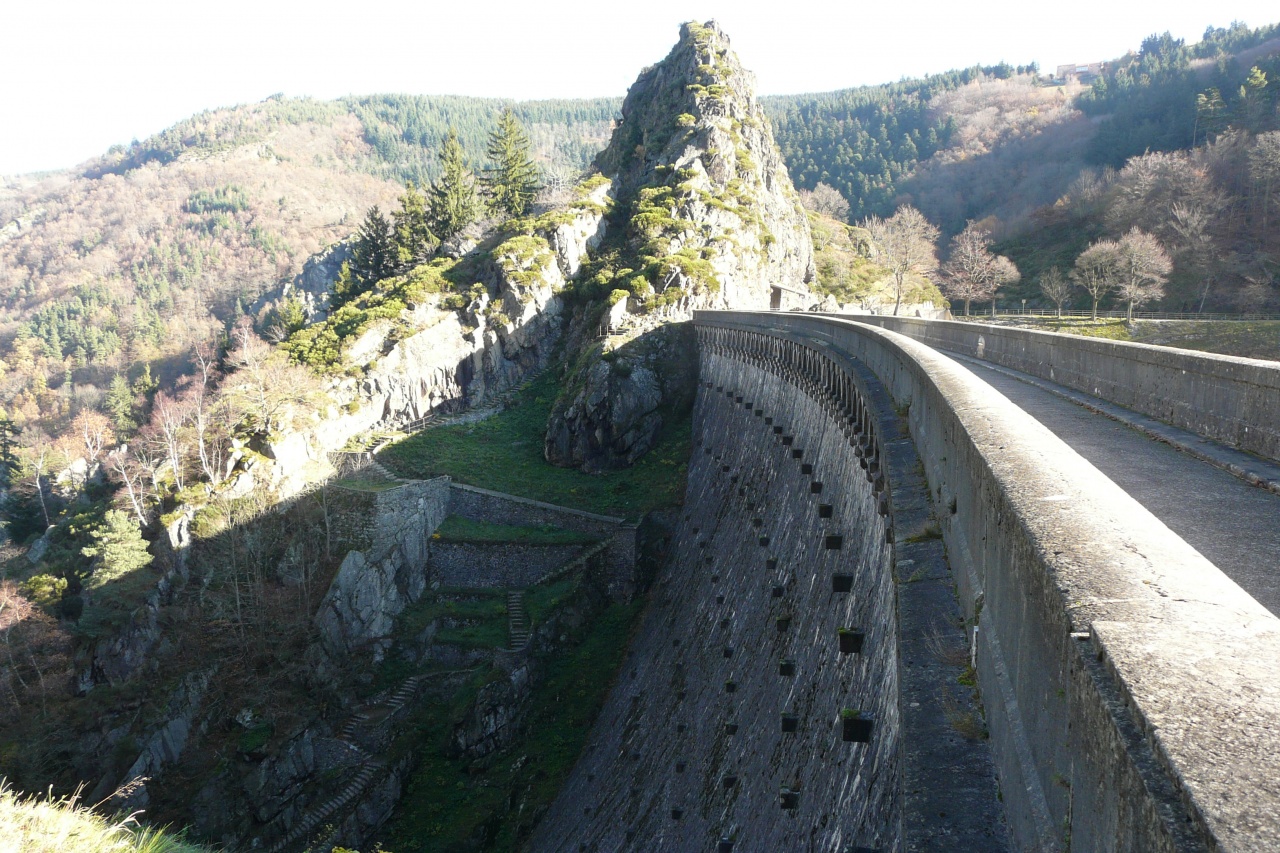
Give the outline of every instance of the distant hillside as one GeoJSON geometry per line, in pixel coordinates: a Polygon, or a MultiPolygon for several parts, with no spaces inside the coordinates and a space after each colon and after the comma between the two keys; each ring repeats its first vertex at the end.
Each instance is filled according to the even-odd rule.
{"type": "Polygon", "coordinates": [[[918,79],[818,94],[763,98],[796,186],[810,190],[820,181],[836,188],[849,200],[851,222],[872,215],[889,215],[900,203],[913,203],[947,233],[957,233],[968,219],[996,218],[992,230],[1000,236],[1027,229],[1031,212],[1060,198],[1083,169],[1091,165],[1122,166],[1129,157],[1150,151],[1186,149],[1242,112],[1249,112],[1254,130],[1274,128],[1274,95],[1249,92],[1244,82],[1254,64],[1272,81],[1280,79],[1280,24],[1253,29],[1237,23],[1226,29],[1208,28],[1201,42],[1189,46],[1166,35],[1146,38],[1140,50],[1103,64],[1104,74],[1087,85],[1044,82],[1035,66],[979,66],[918,79]],[[1221,96],[1217,107],[1197,112],[1197,96],[1211,89],[1221,96]]]}
{"type": "Polygon", "coordinates": [[[549,181],[569,183],[607,141],[619,100],[515,102],[461,97],[372,96],[331,101],[274,97],[260,103],[204,112],[127,148],[117,147],[77,171],[17,180],[0,189],[0,410],[22,423],[42,421],[51,427],[83,405],[96,406],[116,373],[135,381],[149,364],[162,381],[182,370],[193,343],[211,340],[264,289],[298,274],[308,257],[352,234],[370,206],[392,207],[406,180],[425,183],[437,176],[437,152],[447,128],[454,126],[474,167],[485,165],[484,143],[504,106],[512,105],[534,143],[534,157],[549,181]]]}

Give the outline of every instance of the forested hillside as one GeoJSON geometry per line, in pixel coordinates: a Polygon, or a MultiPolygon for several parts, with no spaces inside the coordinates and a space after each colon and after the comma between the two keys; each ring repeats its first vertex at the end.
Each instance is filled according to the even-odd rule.
{"type": "Polygon", "coordinates": [[[608,138],[616,100],[522,103],[457,97],[373,96],[328,102],[274,97],[258,104],[203,112],[153,137],[109,152],[79,171],[0,187],[0,406],[7,417],[53,429],[78,408],[100,406],[114,381],[117,408],[139,407],[153,376],[167,382],[187,367],[192,344],[214,340],[261,291],[298,273],[308,257],[352,234],[371,205],[391,206],[407,180],[425,184],[439,175],[438,150],[448,129],[455,129],[468,161],[478,168],[485,164],[485,141],[507,105],[526,126],[545,183],[567,186],[608,138]]]}

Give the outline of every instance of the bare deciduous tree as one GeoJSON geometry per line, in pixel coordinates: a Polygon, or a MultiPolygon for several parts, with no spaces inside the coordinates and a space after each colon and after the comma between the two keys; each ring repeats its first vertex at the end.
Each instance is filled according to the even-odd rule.
{"type": "Polygon", "coordinates": [[[1057,310],[1057,317],[1061,320],[1063,303],[1068,299],[1074,286],[1058,267],[1051,267],[1040,276],[1039,283],[1040,291],[1046,298],[1055,303],[1057,310]]]}
{"type": "Polygon", "coordinates": [[[1269,218],[1273,202],[1276,197],[1275,189],[1280,183],[1280,131],[1272,131],[1257,135],[1253,147],[1249,153],[1249,165],[1250,177],[1261,208],[1261,232],[1266,233],[1269,227],[1269,218]]]}
{"type": "Polygon", "coordinates": [[[964,300],[966,317],[970,314],[971,300],[992,300],[991,312],[995,315],[995,294],[1000,288],[1019,281],[1021,276],[1013,262],[1003,256],[996,256],[990,250],[990,232],[971,220],[963,230],[952,239],[950,259],[943,268],[943,283],[948,295],[964,300]]]}
{"type": "Polygon", "coordinates": [[[865,226],[878,253],[877,262],[888,269],[893,277],[895,293],[894,316],[899,313],[907,277],[911,273],[930,278],[938,268],[935,245],[939,232],[916,208],[906,204],[891,217],[884,219],[874,216],[867,219],[865,226]]]}
{"type": "Polygon", "coordinates": [[[1117,285],[1119,276],[1119,247],[1115,241],[1103,240],[1090,245],[1076,260],[1071,275],[1072,279],[1090,295],[1092,304],[1092,318],[1096,320],[1099,301],[1117,285]]]}
{"type": "Polygon", "coordinates": [[[96,462],[102,453],[115,439],[110,420],[100,412],[90,409],[82,409],[73,420],[71,425],[73,433],[82,446],[86,459],[91,465],[96,462]]]}
{"type": "Polygon", "coordinates": [[[807,209],[832,218],[843,221],[847,220],[850,209],[849,203],[840,192],[833,187],[825,183],[819,182],[813,190],[800,190],[799,195],[803,206],[807,209]]]}
{"type": "Polygon", "coordinates": [[[1178,203],[1173,204],[1171,211],[1170,227],[1178,237],[1180,252],[1189,267],[1203,277],[1203,286],[1198,310],[1202,313],[1213,279],[1213,273],[1210,262],[1214,251],[1213,239],[1209,232],[1211,216],[1205,208],[1199,205],[1178,203]]]}
{"type": "Polygon", "coordinates": [[[1152,235],[1134,227],[1118,243],[1118,268],[1117,291],[1119,296],[1127,302],[1127,320],[1132,323],[1134,306],[1163,297],[1165,283],[1172,268],[1171,261],[1158,240],[1152,235]]]}

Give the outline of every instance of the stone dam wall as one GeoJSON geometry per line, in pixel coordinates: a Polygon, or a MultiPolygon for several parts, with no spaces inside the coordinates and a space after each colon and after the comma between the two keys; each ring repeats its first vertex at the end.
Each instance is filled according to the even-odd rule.
{"type": "Polygon", "coordinates": [[[1224,443],[1273,460],[1280,460],[1280,367],[1273,362],[1134,343],[975,323],[878,316],[857,319],[900,333],[936,348],[976,357],[1073,388],[1224,443]]]}
{"type": "MultiPolygon", "coordinates": [[[[848,319],[790,314],[701,312],[696,322],[740,341],[763,335],[850,358],[879,378],[906,419],[927,479],[963,606],[1014,849],[1040,851],[1259,851],[1280,849],[1280,670],[1280,621],[1049,431],[949,358],[904,335],[848,319]]],[[[1093,352],[1090,340],[1065,339],[1066,353],[1093,352]]],[[[1046,354],[1043,363],[1057,366],[1070,359],[1046,354]]],[[[1181,394],[1175,377],[1168,396],[1181,394]]],[[[994,360],[989,337],[983,355],[994,360]]],[[[1179,354],[1159,349],[1178,365],[1179,354]]],[[[950,339],[945,345],[972,353],[950,339]]]]}
{"type": "Polygon", "coordinates": [[[849,851],[1007,849],[990,752],[981,738],[967,739],[945,719],[944,706],[977,717],[967,690],[955,689],[968,655],[940,539],[929,534],[932,512],[910,439],[875,377],[809,348],[757,334],[749,343],[700,329],[701,370],[685,509],[636,636],[582,756],[556,802],[537,828],[531,849],[541,851],[849,851]],[[924,648],[926,635],[953,653],[931,657],[924,648]]]}

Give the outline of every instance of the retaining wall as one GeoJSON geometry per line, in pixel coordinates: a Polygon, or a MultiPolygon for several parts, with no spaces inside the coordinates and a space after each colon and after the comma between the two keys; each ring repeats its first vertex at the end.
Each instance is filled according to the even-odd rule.
{"type": "MultiPolygon", "coordinates": [[[[1280,672],[1280,621],[1049,431],[950,359],[908,337],[860,323],[828,317],[740,312],[699,312],[696,322],[726,329],[800,336],[825,350],[847,352],[880,377],[907,418],[941,514],[942,530],[973,634],[977,668],[1010,825],[1019,849],[1101,851],[1280,850],[1280,672]]],[[[1068,358],[1045,357],[1046,364],[1096,356],[1095,341],[1067,339],[1068,358]]],[[[1006,336],[995,349],[1014,347],[1019,336],[1006,336]]],[[[1153,383],[1159,371],[1136,367],[1153,383]]]]}
{"type": "Polygon", "coordinates": [[[609,593],[612,598],[630,598],[636,588],[637,526],[619,518],[595,514],[471,486],[454,483],[450,487],[449,514],[469,519],[515,526],[531,526],[550,525],[568,530],[596,535],[603,539],[608,539],[609,593]]]}
{"type": "Polygon", "coordinates": [[[925,320],[901,317],[861,316],[857,320],[895,331],[932,346],[991,361],[1110,401],[1169,423],[1270,459],[1280,459],[1280,363],[1127,342],[969,322],[925,320]]]}
{"type": "Polygon", "coordinates": [[[583,545],[539,545],[516,543],[473,543],[432,541],[428,549],[428,559],[432,577],[445,587],[521,589],[531,586],[575,557],[587,547],[583,545]]]}

